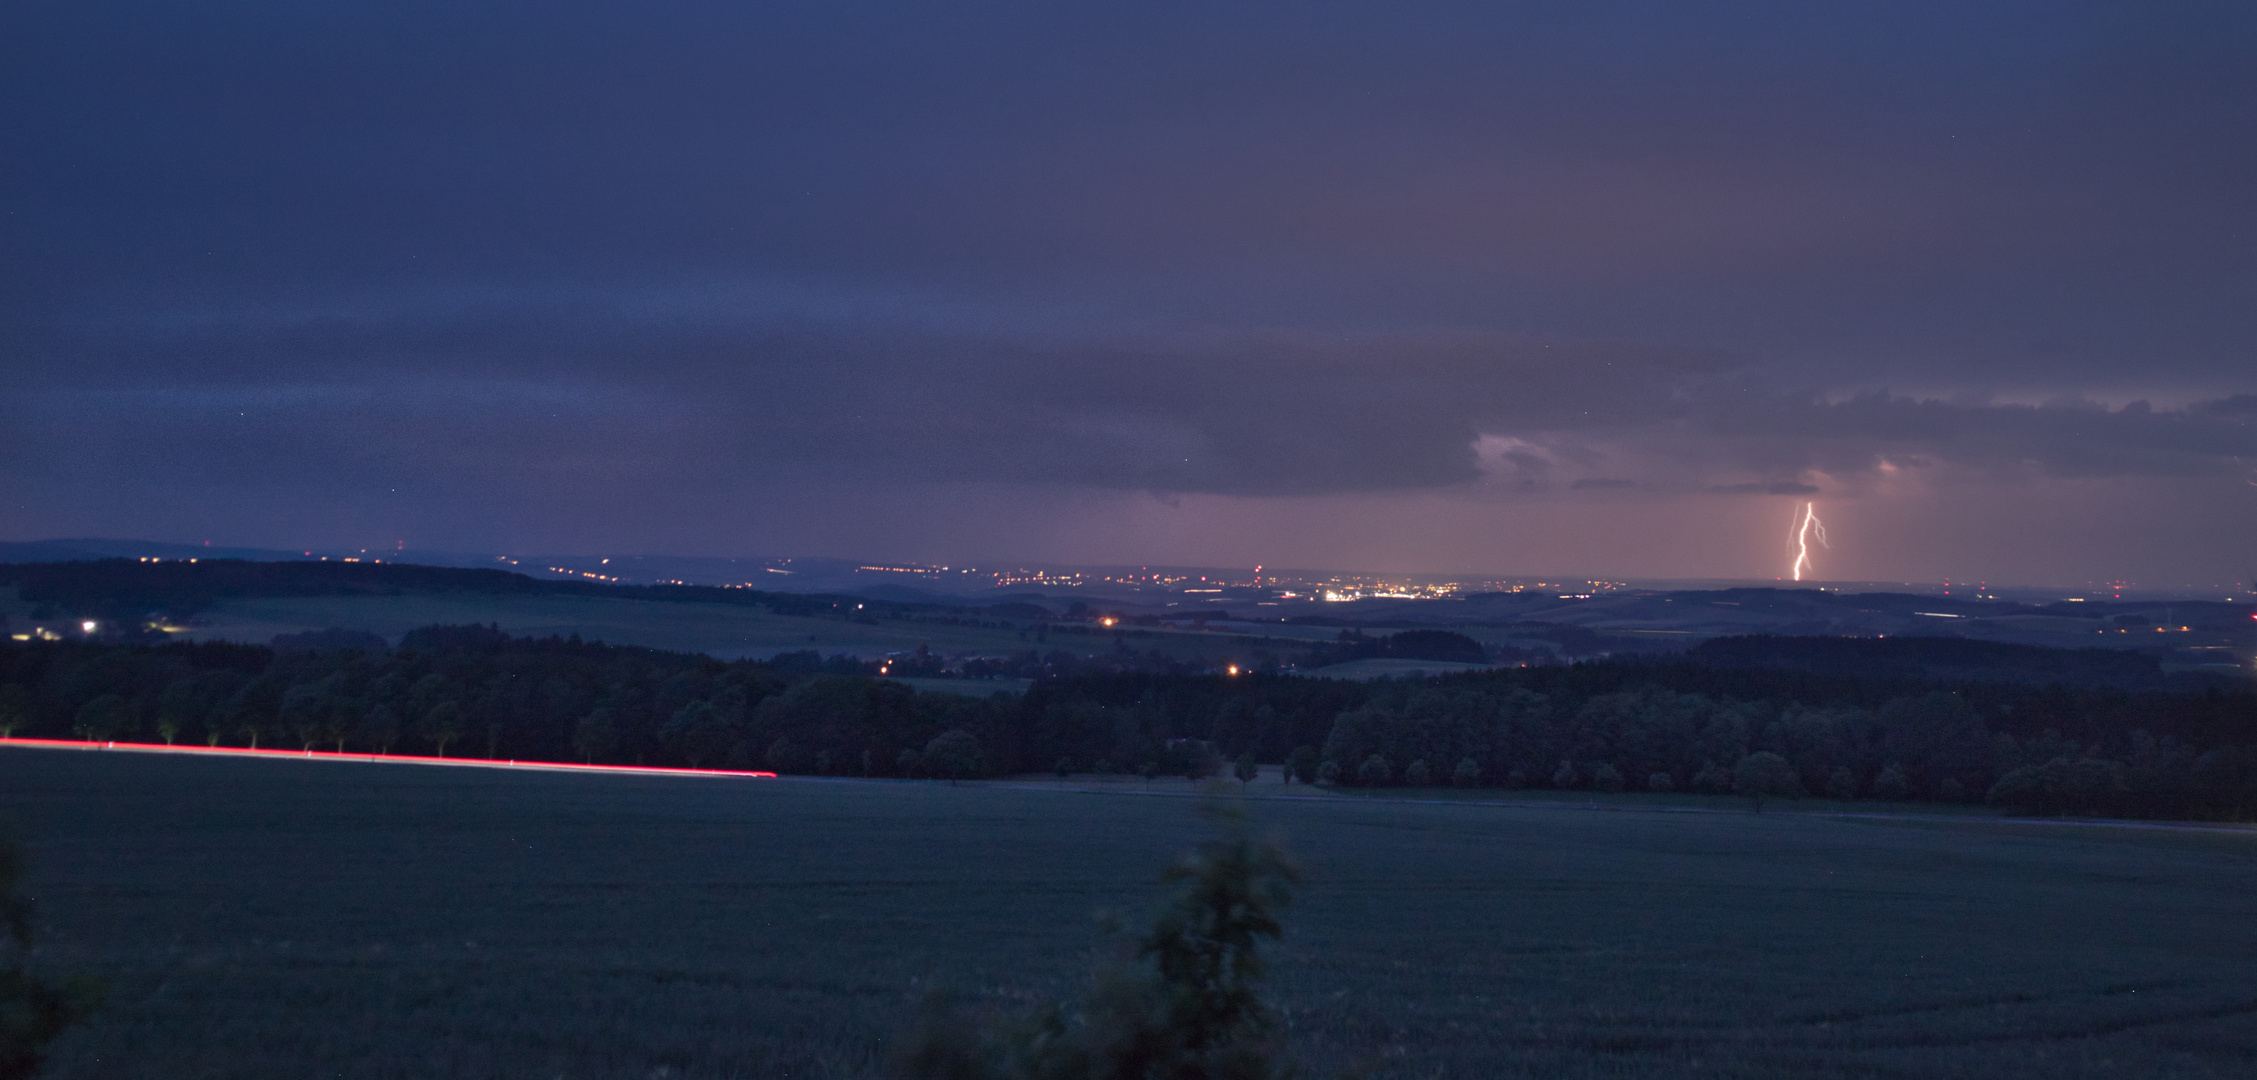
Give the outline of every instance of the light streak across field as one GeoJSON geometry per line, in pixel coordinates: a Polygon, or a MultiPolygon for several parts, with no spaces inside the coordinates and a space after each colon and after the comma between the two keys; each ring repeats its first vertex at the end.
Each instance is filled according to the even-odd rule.
{"type": "Polygon", "coordinates": [[[0,747],[20,747],[38,749],[167,754],[178,755],[416,765],[596,774],[647,775],[718,778],[776,778],[775,772],[640,766],[597,765],[556,762],[453,758],[412,755],[386,755],[310,750],[289,750],[21,738],[0,738],[0,747]]]}
{"type": "Polygon", "coordinates": [[[1824,524],[1815,517],[1814,502],[1806,502],[1793,534],[1793,541],[1796,547],[1796,558],[1792,567],[1792,577],[1796,582],[1802,580],[1804,571],[1812,567],[1808,547],[1809,542],[1813,535],[1822,546],[1830,547],[1824,524]]]}

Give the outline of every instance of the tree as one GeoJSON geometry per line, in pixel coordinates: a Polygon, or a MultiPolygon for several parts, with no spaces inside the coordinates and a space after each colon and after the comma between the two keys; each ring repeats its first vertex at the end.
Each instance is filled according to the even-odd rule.
{"type": "Polygon", "coordinates": [[[1852,800],[1857,794],[1857,783],[1855,775],[1847,766],[1837,766],[1829,775],[1826,786],[1827,796],[1837,800],[1852,800]]]}
{"type": "Polygon", "coordinates": [[[1239,756],[1234,763],[1233,775],[1242,782],[1242,788],[1256,778],[1260,772],[1252,751],[1247,751],[1239,756]]]}
{"type": "Polygon", "coordinates": [[[1366,758],[1357,768],[1357,783],[1367,786],[1383,785],[1393,780],[1393,766],[1384,756],[1375,753],[1366,758]]]}
{"type": "Polygon", "coordinates": [[[1669,792],[1675,789],[1675,780],[1671,773],[1664,771],[1656,771],[1649,775],[1647,782],[1648,791],[1659,792],[1669,792]]]}
{"type": "Polygon", "coordinates": [[[401,738],[401,722],[397,713],[390,705],[380,702],[370,707],[363,715],[360,727],[355,736],[363,745],[376,747],[380,753],[388,755],[391,748],[401,738]]]}
{"type": "Polygon", "coordinates": [[[28,970],[26,966],[33,941],[32,902],[18,890],[26,861],[21,847],[12,836],[0,835],[0,923],[4,923],[5,938],[0,938],[0,1080],[27,1080],[40,1069],[48,1044],[67,1027],[94,1011],[103,997],[101,986],[83,978],[53,979],[28,970]]]}
{"type": "Polygon", "coordinates": [[[937,735],[927,743],[922,756],[925,767],[934,774],[948,778],[952,785],[961,779],[979,775],[983,770],[982,749],[976,737],[964,729],[956,728],[937,735]]]}
{"type": "Polygon", "coordinates": [[[1055,775],[1062,781],[1070,777],[1073,770],[1073,764],[1070,758],[1060,757],[1054,766],[1055,775]]]}
{"type": "Polygon", "coordinates": [[[572,739],[573,748],[582,755],[584,763],[591,764],[597,756],[607,758],[617,750],[619,737],[615,714],[610,708],[598,707],[579,719],[575,724],[572,739]]]}
{"type": "Polygon", "coordinates": [[[1424,759],[1418,759],[1407,766],[1404,773],[1404,782],[1409,786],[1422,788],[1432,786],[1433,780],[1432,769],[1424,759]]]}
{"type": "Polygon", "coordinates": [[[1342,778],[1343,770],[1338,761],[1326,760],[1320,764],[1318,782],[1328,786],[1339,784],[1342,778]]]}
{"type": "Polygon", "coordinates": [[[1188,746],[1184,759],[1184,774],[1188,780],[1197,781],[1219,774],[1222,770],[1222,763],[1219,754],[1212,745],[1203,741],[1194,741],[1188,746]]]}
{"type": "Polygon", "coordinates": [[[105,694],[93,699],[80,708],[74,720],[73,731],[85,740],[92,742],[110,742],[129,728],[134,718],[132,703],[119,694],[105,694]]]}
{"type": "Polygon", "coordinates": [[[1306,784],[1314,784],[1318,780],[1319,758],[1316,749],[1310,746],[1301,746],[1293,750],[1289,756],[1286,777],[1288,781],[1297,779],[1306,784]]]}
{"type": "Polygon", "coordinates": [[[1572,789],[1580,784],[1580,774],[1570,761],[1562,760],[1552,774],[1551,781],[1553,787],[1563,789],[1572,789]]]}
{"type": "MultiPolygon", "coordinates": [[[[663,744],[692,768],[704,768],[720,763],[744,734],[742,726],[733,722],[728,713],[710,701],[695,701],[677,710],[661,729],[660,737],[663,744]]],[[[787,771],[787,762],[772,762],[779,771],[787,771]]]]}
{"type": "Polygon", "coordinates": [[[1760,751],[1742,758],[1733,771],[1734,792],[1753,800],[1757,813],[1761,810],[1765,801],[1770,798],[1799,798],[1803,793],[1801,782],[1793,767],[1781,755],[1768,751],[1760,751]]]}
{"type": "Polygon", "coordinates": [[[1599,790],[1612,793],[1623,791],[1626,782],[1620,771],[1611,764],[1602,763],[1594,769],[1592,777],[1593,786],[1599,790]]]}
{"type": "Polygon", "coordinates": [[[896,1069],[914,1080],[1279,1080],[1293,1074],[1285,1063],[1279,1018],[1258,993],[1266,972],[1261,945],[1282,935],[1281,917],[1299,873],[1280,849],[1248,840],[1241,817],[1209,809],[1219,834],[1161,875],[1175,892],[1154,914],[1148,929],[1134,939],[1123,962],[1101,972],[1080,1002],[1047,1005],[1027,1015],[983,1026],[956,1012],[943,1000],[930,999],[918,1028],[905,1041],[896,1069]]]}
{"type": "Polygon", "coordinates": [[[336,752],[344,753],[346,740],[358,732],[365,725],[367,708],[359,701],[349,698],[340,698],[334,703],[325,733],[327,739],[333,742],[336,752]]]}
{"type": "Polygon", "coordinates": [[[456,701],[440,701],[427,712],[418,727],[418,735],[435,746],[436,756],[444,758],[447,744],[462,737],[464,729],[464,719],[461,707],[456,701]]]}
{"type": "Polygon", "coordinates": [[[31,693],[22,683],[0,684],[0,739],[12,738],[16,730],[31,720],[31,693]]]}
{"type": "Polygon", "coordinates": [[[1452,785],[1459,787],[1472,787],[1480,785],[1483,775],[1483,770],[1479,762],[1470,756],[1460,760],[1453,770],[1451,777],[1452,785]]]}
{"type": "Polygon", "coordinates": [[[1877,774],[1872,785],[1872,794],[1877,798],[1887,800],[1901,800],[1909,794],[1909,783],[1905,773],[1896,763],[1890,763],[1877,774]]]}
{"type": "Polygon", "coordinates": [[[1147,760],[1139,771],[1146,783],[1147,790],[1149,790],[1151,783],[1160,773],[1160,763],[1156,760],[1147,760]]]}

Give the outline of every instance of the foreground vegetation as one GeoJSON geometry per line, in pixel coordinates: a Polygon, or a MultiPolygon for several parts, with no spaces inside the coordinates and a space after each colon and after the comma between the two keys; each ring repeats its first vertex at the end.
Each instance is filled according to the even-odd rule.
{"type": "MultiPolygon", "coordinates": [[[[104,978],[109,1002],[54,1045],[54,1080],[474,1076],[506,1080],[883,1076],[906,1044],[922,1002],[935,990],[1004,1016],[1078,998],[1111,949],[1091,913],[1165,906],[1152,872],[1209,835],[1188,800],[917,782],[685,780],[0,748],[0,806],[35,844],[30,888],[43,910],[42,963],[104,978]]],[[[1786,813],[1648,814],[1553,806],[1432,805],[1342,799],[1249,801],[1256,838],[1275,834],[1301,858],[1304,879],[1269,962],[1279,1032],[1313,1075],[1620,1077],[2097,1079],[2102,1077],[2242,1078],[2257,1047],[2249,969],[2257,948],[2246,899],[2257,885],[2257,856],[2246,833],[1838,819],[1786,813]]]]}

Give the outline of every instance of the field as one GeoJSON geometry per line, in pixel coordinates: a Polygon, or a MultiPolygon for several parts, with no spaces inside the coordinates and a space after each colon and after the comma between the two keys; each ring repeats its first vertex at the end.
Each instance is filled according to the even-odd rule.
{"type": "MultiPolygon", "coordinates": [[[[1000,785],[546,775],[372,764],[224,760],[0,748],[0,809],[30,837],[47,963],[107,976],[111,1004],[59,1047],[53,1077],[854,1077],[880,1072],[885,1046],[930,987],[1011,1001],[1077,987],[1099,945],[1091,913],[1147,903],[1156,869],[1203,834],[1189,799],[1000,785]]],[[[1309,876],[1275,967],[1296,1050],[1324,1076],[1351,1065],[1380,1076],[1997,1077],[2247,1077],[2257,1070],[2257,835],[2236,831],[1847,818],[1772,812],[1659,813],[1619,804],[1476,806],[1322,797],[1249,802],[1300,856],[1309,876]]]]}
{"type": "MultiPolygon", "coordinates": [[[[872,622],[780,615],[756,606],[572,596],[500,597],[466,594],[225,599],[196,616],[180,635],[192,639],[266,643],[279,634],[338,627],[374,632],[395,643],[409,630],[435,624],[494,624],[519,637],[580,634],[584,639],[711,655],[725,659],[766,658],[780,652],[812,649],[827,655],[844,653],[870,658],[927,645],[942,655],[1006,655],[1027,649],[1089,652],[1111,649],[1110,635],[1053,635],[1046,642],[1020,636],[1024,621],[989,620],[1009,628],[889,620],[872,622]]],[[[1127,641],[1139,653],[1156,649],[1181,659],[1249,652],[1240,636],[1188,631],[1138,630],[1127,641]]],[[[29,626],[29,619],[19,611],[12,622],[29,626]]]]}

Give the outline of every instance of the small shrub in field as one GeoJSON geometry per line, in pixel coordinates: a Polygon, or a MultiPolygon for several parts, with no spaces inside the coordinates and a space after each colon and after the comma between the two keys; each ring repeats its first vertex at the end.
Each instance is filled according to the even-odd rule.
{"type": "Polygon", "coordinates": [[[1317,783],[1320,762],[1316,749],[1309,746],[1301,746],[1292,751],[1288,760],[1287,779],[1296,779],[1305,784],[1317,783]]]}
{"type": "Polygon", "coordinates": [[[26,963],[32,942],[31,903],[16,887],[26,863],[20,846],[12,837],[0,835],[0,984],[0,1080],[25,1080],[36,1073],[44,1059],[46,1047],[60,1032],[92,1011],[103,995],[98,985],[83,978],[53,980],[27,970],[26,963]]]}
{"type": "Polygon", "coordinates": [[[1658,792],[1669,792],[1675,790],[1675,782],[1672,774],[1666,771],[1656,771],[1647,778],[1647,787],[1649,791],[1658,792]]]}
{"type": "Polygon", "coordinates": [[[1552,774],[1551,781],[1553,787],[1563,789],[1571,789],[1578,786],[1580,782],[1580,775],[1571,762],[1562,760],[1552,774]]]}
{"type": "Polygon", "coordinates": [[[1073,769],[1071,759],[1062,757],[1055,763],[1054,772],[1059,779],[1064,779],[1071,776],[1073,769]]]}
{"type": "Polygon", "coordinates": [[[1454,786],[1463,787],[1471,787],[1478,786],[1482,779],[1483,771],[1478,761],[1470,757],[1460,759],[1452,773],[1451,780],[1454,786]]]}
{"type": "Polygon", "coordinates": [[[1432,786],[1433,780],[1432,771],[1427,762],[1422,759],[1413,761],[1405,770],[1404,780],[1407,785],[1415,787],[1425,787],[1432,786]]]}
{"type": "Polygon", "coordinates": [[[1026,1015],[983,1024],[934,999],[897,1060],[897,1073],[912,1080],[1280,1080],[1293,1074],[1284,1060],[1280,1019],[1256,992],[1266,970],[1259,946],[1283,932],[1279,919],[1298,874],[1278,848],[1246,839],[1241,818],[1210,810],[1222,833],[1162,875],[1176,890],[1116,964],[1102,972],[1080,1002],[1051,1004],[1026,1015]]]}
{"type": "Polygon", "coordinates": [[[1592,778],[1593,786],[1599,790],[1607,792],[1619,792],[1624,789],[1625,781],[1620,771],[1610,764],[1601,763],[1594,771],[1592,778]]]}
{"type": "Polygon", "coordinates": [[[1242,786],[1249,783],[1258,776],[1259,768],[1252,752],[1248,751],[1237,758],[1233,766],[1233,776],[1241,781],[1242,786]]]}
{"type": "Polygon", "coordinates": [[[1369,786],[1384,785],[1393,779],[1393,765],[1383,756],[1373,753],[1357,768],[1357,779],[1360,784],[1369,786]]]}

